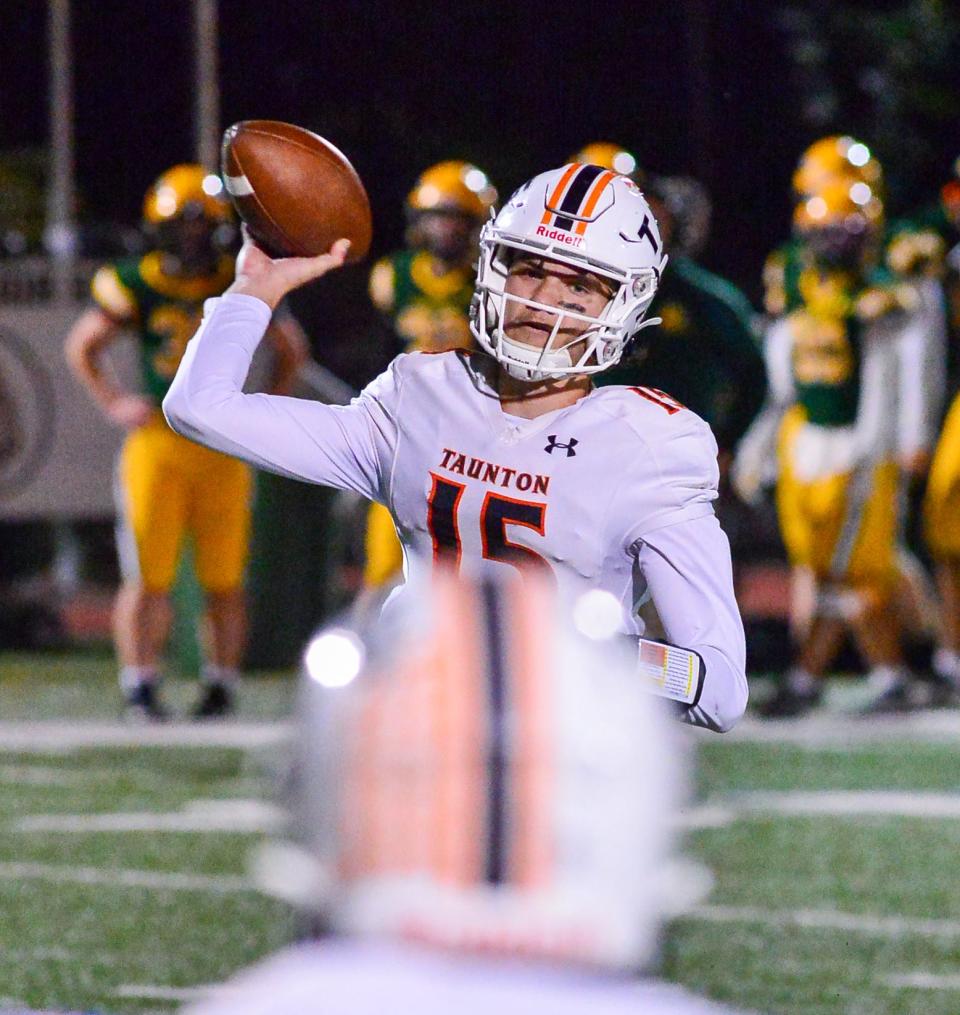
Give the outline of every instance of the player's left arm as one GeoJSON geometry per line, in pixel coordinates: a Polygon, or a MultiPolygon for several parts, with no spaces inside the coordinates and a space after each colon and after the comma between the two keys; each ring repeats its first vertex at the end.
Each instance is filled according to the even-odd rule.
{"type": "Polygon", "coordinates": [[[626,530],[624,547],[634,557],[670,643],[695,652],[702,658],[705,670],[698,702],[682,714],[686,722],[721,732],[729,730],[745,712],[748,694],[745,667],[745,636],[734,591],[729,544],[712,510],[718,487],[717,445],[707,424],[684,409],[658,435],[652,428],[645,452],[646,468],[621,484],[614,515],[626,520],[626,512],[634,512],[633,523],[626,530]],[[657,467],[651,476],[650,464],[657,467]]]}
{"type": "Polygon", "coordinates": [[[669,642],[698,653],[704,664],[703,681],[697,705],[682,711],[684,722],[725,733],[742,717],[747,705],[748,689],[745,667],[745,635],[734,592],[729,544],[714,515],[710,514],[669,525],[647,534],[636,547],[638,562],[669,642]]]}

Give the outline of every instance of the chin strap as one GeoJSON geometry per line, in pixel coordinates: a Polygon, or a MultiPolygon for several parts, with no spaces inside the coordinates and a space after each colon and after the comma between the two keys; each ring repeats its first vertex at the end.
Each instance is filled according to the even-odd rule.
{"type": "Polygon", "coordinates": [[[501,332],[500,339],[500,348],[521,363],[507,362],[501,360],[501,364],[510,375],[521,380],[540,380],[547,379],[555,368],[568,368],[572,366],[572,360],[567,349],[550,350],[541,356],[542,350],[510,339],[501,332]]]}

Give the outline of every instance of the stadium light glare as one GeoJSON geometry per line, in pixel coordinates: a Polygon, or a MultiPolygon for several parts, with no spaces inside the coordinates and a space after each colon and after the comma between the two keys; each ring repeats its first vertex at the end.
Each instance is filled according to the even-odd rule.
{"type": "Polygon", "coordinates": [[[166,217],[172,216],[176,212],[178,201],[176,192],[172,187],[164,186],[158,190],[156,198],[156,207],[157,211],[161,216],[166,217]]]}
{"type": "Polygon", "coordinates": [[[438,204],[443,196],[440,190],[435,186],[431,184],[426,184],[420,190],[420,200],[425,208],[431,208],[438,204]]]}
{"type": "Polygon", "coordinates": [[[847,160],[853,165],[857,167],[861,167],[867,164],[871,157],[870,152],[867,146],[859,142],[852,145],[848,150],[846,154],[847,160]]]}
{"type": "Polygon", "coordinates": [[[486,174],[476,168],[467,171],[463,177],[463,181],[467,188],[473,192],[479,194],[485,190],[489,184],[486,174]]]}
{"type": "Polygon", "coordinates": [[[350,631],[343,629],[334,629],[321,634],[311,641],[305,652],[304,663],[307,673],[311,679],[327,688],[340,688],[349,685],[361,671],[365,658],[365,650],[359,639],[350,631]]]}
{"type": "Polygon", "coordinates": [[[611,638],[621,629],[621,607],[615,596],[605,590],[595,589],[581,595],[574,604],[573,611],[574,624],[579,632],[592,640],[606,640],[611,638]]]}
{"type": "Polygon", "coordinates": [[[826,202],[821,196],[815,196],[808,201],[806,205],[806,210],[811,219],[820,219],[825,217],[828,210],[826,202]]]}
{"type": "Polygon", "coordinates": [[[616,172],[625,175],[629,175],[636,169],[637,163],[635,158],[629,153],[625,151],[621,151],[616,154],[613,159],[613,167],[616,172]]]}
{"type": "Polygon", "coordinates": [[[866,205],[872,199],[872,191],[869,185],[863,182],[858,182],[850,188],[850,198],[857,204],[861,206],[866,205]]]}

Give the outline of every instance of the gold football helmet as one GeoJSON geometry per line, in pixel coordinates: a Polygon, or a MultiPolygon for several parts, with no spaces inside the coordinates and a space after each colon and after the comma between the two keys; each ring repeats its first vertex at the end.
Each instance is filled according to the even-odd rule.
{"type": "Polygon", "coordinates": [[[455,160],[448,160],[431,166],[422,173],[407,198],[407,213],[408,225],[406,240],[409,248],[425,250],[446,265],[466,265],[474,256],[479,229],[489,216],[498,196],[497,191],[484,171],[471,163],[455,160]]]}
{"type": "Polygon", "coordinates": [[[822,138],[810,145],[802,155],[793,176],[793,187],[798,199],[819,194],[826,185],[838,178],[848,180],[851,185],[858,182],[866,183],[877,194],[881,192],[883,181],[882,167],[864,143],[846,135],[840,136],[835,135],[822,138]]]}
{"type": "Polygon", "coordinates": [[[883,202],[870,185],[863,181],[852,181],[845,177],[837,177],[822,185],[817,192],[798,203],[794,215],[794,226],[802,233],[831,226],[847,224],[856,229],[873,228],[883,224],[883,202]]]}
{"type": "Polygon", "coordinates": [[[231,205],[226,198],[222,180],[198,164],[179,164],[164,172],[154,183],[145,196],[143,214],[145,230],[158,250],[164,252],[166,271],[176,274],[194,275],[211,273],[216,270],[221,256],[232,246],[236,236],[231,205]]]}
{"type": "Polygon", "coordinates": [[[634,154],[620,145],[610,142],[591,142],[570,156],[566,161],[597,165],[630,177],[636,182],[640,182],[644,175],[634,154]]]}
{"type": "Polygon", "coordinates": [[[143,213],[145,223],[158,224],[183,216],[193,206],[200,210],[205,218],[218,222],[226,222],[232,219],[231,207],[226,197],[220,177],[197,164],[178,164],[164,172],[153,184],[145,195],[143,213]]]}
{"type": "Polygon", "coordinates": [[[796,206],[793,218],[794,228],[816,259],[825,266],[848,270],[861,269],[869,261],[876,258],[884,220],[883,202],[864,180],[853,181],[847,176],[839,176],[823,184],[818,192],[800,201],[796,206]]]}
{"type": "Polygon", "coordinates": [[[411,213],[438,211],[458,212],[484,222],[497,199],[497,191],[485,173],[475,165],[463,161],[449,160],[431,166],[422,173],[407,198],[407,206],[411,213]]]}

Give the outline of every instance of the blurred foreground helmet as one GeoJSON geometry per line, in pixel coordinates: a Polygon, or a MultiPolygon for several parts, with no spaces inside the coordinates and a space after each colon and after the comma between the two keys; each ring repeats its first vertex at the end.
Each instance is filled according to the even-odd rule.
{"type": "Polygon", "coordinates": [[[641,329],[659,320],[644,320],[666,262],[656,219],[636,184],[627,177],[594,165],[572,164],[541,174],[519,188],[495,217],[484,226],[480,236],[480,260],[471,326],[479,345],[495,358],[512,377],[533,381],[575,374],[594,374],[615,364],[641,329]],[[554,308],[505,292],[511,260],[520,252],[539,256],[605,277],[614,287],[614,296],[598,316],[554,308]],[[551,313],[556,320],[542,350],[508,339],[501,326],[508,300],[551,313]],[[561,331],[573,321],[588,327],[562,345],[561,331]],[[574,358],[569,350],[586,339],[584,350],[574,358]]]}
{"type": "Polygon", "coordinates": [[[569,157],[567,161],[595,165],[629,176],[637,183],[642,185],[644,174],[634,154],[617,144],[610,142],[591,142],[569,157]]]}
{"type": "Polygon", "coordinates": [[[818,194],[834,179],[846,179],[851,184],[862,182],[870,186],[874,193],[879,195],[882,189],[883,177],[881,165],[865,144],[849,136],[828,136],[817,141],[808,147],[801,157],[793,177],[793,188],[798,199],[818,194]]]}
{"type": "Polygon", "coordinates": [[[850,270],[861,267],[868,258],[875,255],[883,226],[883,204],[870,186],[862,181],[851,182],[848,178],[840,177],[823,186],[819,193],[800,202],[794,212],[794,227],[818,261],[825,265],[850,270]]]}
{"type": "Polygon", "coordinates": [[[486,219],[497,198],[497,191],[485,173],[475,165],[466,162],[450,160],[442,162],[430,167],[421,174],[407,198],[408,210],[413,213],[435,211],[457,212],[482,221],[486,219]]]}
{"type": "Polygon", "coordinates": [[[375,633],[333,627],[320,633],[306,649],[298,832],[318,864],[312,900],[331,932],[405,940],[452,950],[638,970],[652,957],[663,912],[671,811],[685,765],[667,720],[636,677],[636,645],[616,634],[621,610],[613,596],[594,590],[564,613],[553,590],[530,575],[495,584],[468,583],[443,574],[384,619],[375,633]],[[404,613],[417,598],[421,613],[404,613]]]}

